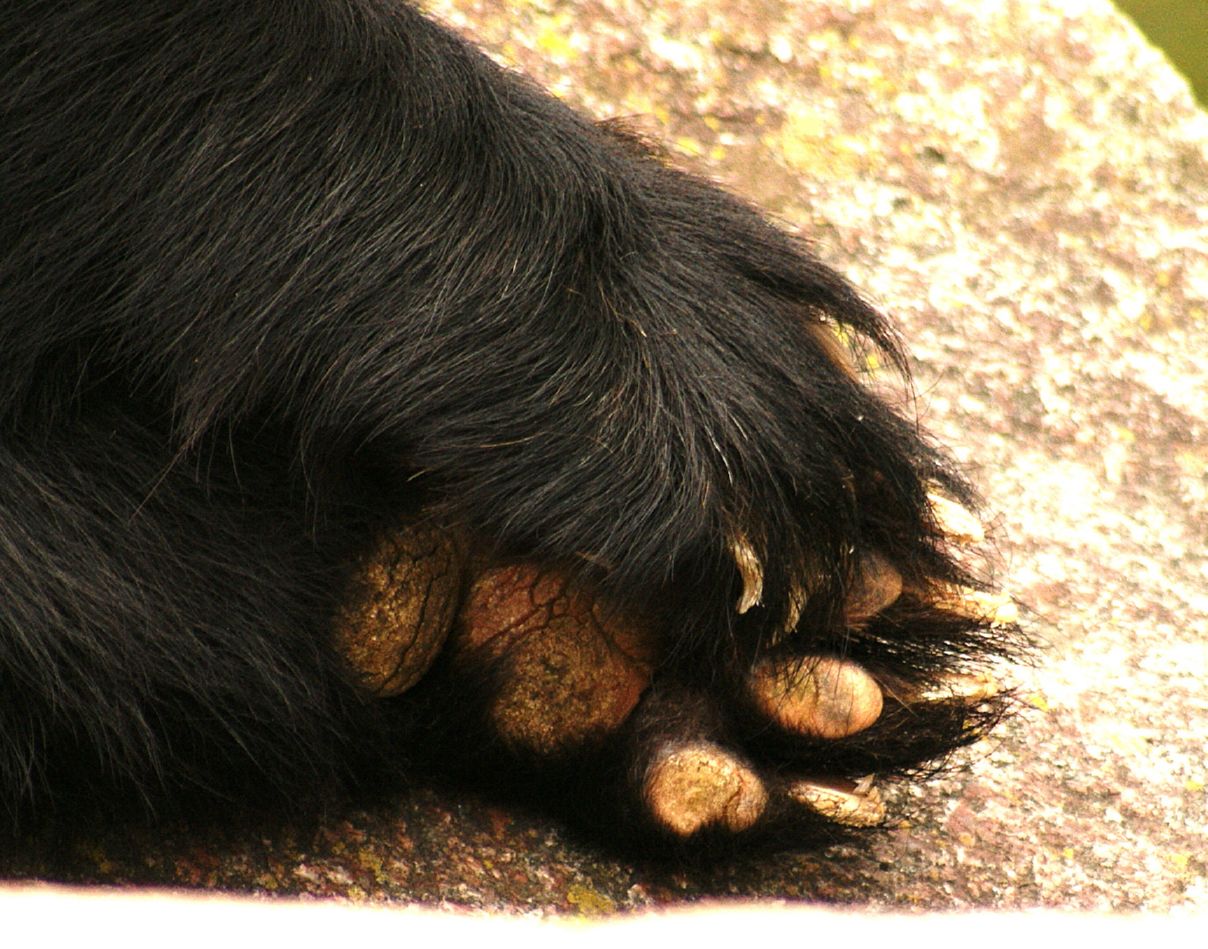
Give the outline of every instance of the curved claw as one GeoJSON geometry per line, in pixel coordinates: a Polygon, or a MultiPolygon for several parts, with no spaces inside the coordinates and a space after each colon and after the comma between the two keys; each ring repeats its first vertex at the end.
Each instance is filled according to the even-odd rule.
{"type": "Polygon", "coordinates": [[[991,592],[962,587],[951,587],[942,591],[933,601],[936,606],[968,618],[981,621],[993,626],[1010,626],[1019,623],[1019,613],[1017,605],[1008,594],[1001,592],[991,592]]]}
{"type": "Polygon", "coordinates": [[[945,534],[957,541],[976,544],[982,543],[985,539],[984,529],[978,518],[966,508],[954,501],[936,492],[929,492],[927,496],[935,522],[945,534]]]}
{"type": "Polygon", "coordinates": [[[975,705],[993,698],[1002,693],[1002,686],[993,675],[979,673],[947,675],[930,687],[923,689],[908,697],[909,704],[923,703],[958,702],[969,705],[975,705]]]}
{"type": "Polygon", "coordinates": [[[789,785],[786,793],[790,799],[839,824],[854,827],[872,827],[883,823],[886,815],[885,806],[878,790],[867,781],[856,782],[852,790],[845,790],[832,786],[805,780],[798,780],[789,785]]]}
{"type": "Polygon", "coordinates": [[[778,633],[774,634],[769,645],[773,647],[783,642],[795,632],[799,623],[808,599],[808,594],[802,585],[798,583],[794,583],[790,590],[784,619],[778,633]]]}
{"type": "Polygon", "coordinates": [[[742,615],[761,602],[763,587],[763,569],[757,554],[747,538],[739,533],[731,540],[731,552],[743,581],[743,590],[736,605],[737,612],[742,615]]]}

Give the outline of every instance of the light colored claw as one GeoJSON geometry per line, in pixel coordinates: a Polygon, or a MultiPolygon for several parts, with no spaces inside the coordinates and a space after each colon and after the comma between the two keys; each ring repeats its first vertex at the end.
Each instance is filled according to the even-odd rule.
{"type": "Polygon", "coordinates": [[[928,496],[934,518],[941,530],[955,540],[976,544],[985,541],[984,528],[976,516],[959,503],[932,491],[928,496]]]}
{"type": "MultiPolygon", "coordinates": [[[[828,319],[824,319],[807,325],[829,362],[853,380],[858,379],[859,371],[849,335],[842,326],[828,319]]],[[[867,368],[875,368],[870,364],[867,368]]]]}
{"type": "Polygon", "coordinates": [[[883,708],[882,690],[876,680],[856,663],[831,657],[783,657],[763,660],[754,668],[749,681],[751,694],[759,710],[782,728],[798,734],[832,740],[846,738],[870,727],[879,717],[883,708]]]}
{"type": "Polygon", "coordinates": [[[988,674],[953,674],[942,679],[933,686],[918,692],[912,698],[912,702],[925,703],[957,701],[969,705],[975,705],[993,698],[1002,692],[1002,686],[996,678],[988,674]]]}
{"type": "Polygon", "coordinates": [[[794,583],[790,591],[788,606],[783,627],[783,633],[790,636],[796,629],[801,617],[808,599],[808,594],[801,585],[794,583]]]}
{"type": "Polygon", "coordinates": [[[935,605],[971,619],[987,622],[992,626],[1005,626],[1018,624],[1019,618],[1018,606],[1007,593],[983,591],[961,587],[954,587],[946,590],[935,601],[935,605]]]}
{"type": "MultiPolygon", "coordinates": [[[[761,562],[754,548],[744,535],[736,534],[731,542],[731,552],[743,581],[743,590],[735,607],[740,616],[762,602],[764,573],[761,562]]],[[[790,592],[788,605],[781,629],[782,636],[775,637],[772,646],[781,641],[784,635],[792,635],[799,622],[808,596],[801,584],[794,584],[790,592]]]]}
{"type": "Polygon", "coordinates": [[[875,782],[875,774],[869,774],[855,780],[854,783],[853,793],[860,796],[866,796],[873,790],[875,782]]]}
{"type": "Polygon", "coordinates": [[[744,614],[750,609],[761,602],[763,589],[763,572],[761,563],[754,549],[745,536],[740,534],[735,536],[731,542],[731,551],[743,581],[743,590],[736,607],[738,614],[744,614]]]}
{"type": "Polygon", "coordinates": [[[796,781],[789,786],[787,793],[792,800],[839,824],[855,827],[869,827],[878,825],[884,822],[886,811],[884,803],[878,791],[867,779],[862,779],[851,792],[828,786],[807,781],[796,781]]]}

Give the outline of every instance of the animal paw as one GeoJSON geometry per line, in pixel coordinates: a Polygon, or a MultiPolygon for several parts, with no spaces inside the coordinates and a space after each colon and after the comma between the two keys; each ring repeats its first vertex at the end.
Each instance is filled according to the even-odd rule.
{"type": "MultiPolygon", "coordinates": [[[[521,561],[493,562],[467,531],[446,528],[431,516],[421,515],[382,538],[357,568],[337,626],[335,644],[356,687],[366,699],[406,703],[409,691],[434,668],[478,707],[483,743],[533,767],[605,769],[603,806],[653,837],[677,841],[812,834],[879,826],[888,820],[877,779],[931,769],[948,751],[983,734],[1002,711],[1006,694],[982,666],[985,642],[1007,643],[1015,633],[1015,605],[1003,594],[935,582],[919,585],[878,551],[857,558],[843,584],[842,636],[822,636],[800,627],[809,605],[800,594],[788,606],[790,629],[738,668],[718,667],[708,683],[682,669],[657,611],[630,608],[605,591],[581,565],[556,567],[521,561]]],[[[955,544],[974,545],[982,539],[978,518],[957,503],[935,497],[930,507],[939,535],[955,544]]],[[[733,609],[740,615],[756,608],[761,596],[759,562],[738,544],[734,565],[741,591],[733,609]]]]}

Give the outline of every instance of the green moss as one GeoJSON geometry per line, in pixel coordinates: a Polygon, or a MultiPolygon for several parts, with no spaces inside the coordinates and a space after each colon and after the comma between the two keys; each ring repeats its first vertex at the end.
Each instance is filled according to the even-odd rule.
{"type": "Polygon", "coordinates": [[[1131,17],[1154,45],[1162,49],[1175,66],[1189,79],[1200,103],[1208,106],[1208,4],[1203,0],[1115,0],[1117,6],[1131,17]]]}

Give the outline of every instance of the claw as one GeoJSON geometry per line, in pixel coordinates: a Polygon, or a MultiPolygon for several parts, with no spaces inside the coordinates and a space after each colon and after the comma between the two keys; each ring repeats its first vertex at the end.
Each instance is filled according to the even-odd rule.
{"type": "Polygon", "coordinates": [[[829,657],[802,658],[789,657],[760,661],[750,677],[751,694],[759,710],[783,728],[799,734],[827,739],[841,739],[855,734],[871,726],[880,716],[884,704],[880,685],[862,667],[852,662],[829,657]]]}
{"type": "Polygon", "coordinates": [[[996,678],[988,674],[953,674],[940,680],[933,686],[920,691],[911,697],[912,703],[931,703],[955,701],[970,705],[975,705],[993,698],[1002,692],[1002,687],[996,678]]]}
{"type": "Polygon", "coordinates": [[[1018,607],[1008,594],[1000,592],[990,592],[961,587],[951,587],[942,592],[934,602],[939,607],[969,618],[986,622],[993,626],[1005,626],[1018,624],[1019,618],[1018,607]]]}
{"type": "Polygon", "coordinates": [[[789,594],[789,602],[782,630],[785,635],[790,635],[796,630],[808,598],[808,594],[801,585],[794,583],[789,594]]]}
{"type": "Polygon", "coordinates": [[[958,503],[935,492],[930,492],[927,497],[931,507],[933,516],[937,524],[944,533],[959,541],[977,544],[985,540],[984,529],[976,516],[958,503]]]}
{"type": "Polygon", "coordinates": [[[861,779],[850,792],[834,787],[803,780],[794,782],[789,786],[787,792],[790,799],[837,823],[854,827],[869,827],[878,825],[884,822],[886,810],[878,790],[866,779],[861,779]]]}
{"type": "Polygon", "coordinates": [[[745,536],[738,534],[731,540],[731,549],[735,562],[743,580],[743,590],[736,607],[738,614],[744,614],[752,607],[761,603],[763,584],[763,572],[761,563],[754,549],[745,536]]]}
{"type": "Polygon", "coordinates": [[[663,751],[648,771],[644,788],[644,795],[653,816],[662,826],[681,837],[688,837],[708,825],[719,825],[734,833],[746,830],[760,818],[767,804],[767,791],[756,773],[739,758],[711,742],[674,746],[663,751]]]}
{"type": "MultiPolygon", "coordinates": [[[[753,547],[744,535],[738,533],[731,542],[731,551],[743,581],[743,590],[736,605],[737,614],[745,614],[751,607],[761,604],[763,591],[763,567],[753,547]]],[[[808,595],[800,584],[794,584],[789,596],[789,601],[784,621],[781,630],[782,634],[791,634],[796,628],[802,614],[808,595]]],[[[780,641],[780,637],[775,637],[773,645],[780,641]]]]}
{"type": "Polygon", "coordinates": [[[810,324],[812,334],[829,361],[850,379],[858,380],[859,372],[852,348],[842,327],[828,320],[810,324]]]}

